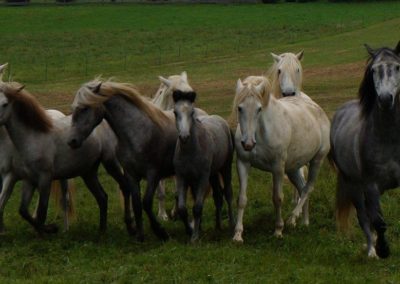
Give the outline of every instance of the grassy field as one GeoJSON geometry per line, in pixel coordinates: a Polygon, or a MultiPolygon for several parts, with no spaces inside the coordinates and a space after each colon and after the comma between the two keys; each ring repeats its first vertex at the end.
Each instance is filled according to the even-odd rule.
{"type": "MultiPolygon", "coordinates": [[[[26,85],[46,107],[56,108],[68,112],[74,93],[82,83],[100,74],[136,83],[144,95],[151,96],[158,87],[157,75],[169,75],[186,70],[199,96],[198,105],[209,112],[229,117],[236,78],[265,73],[273,61],[268,53],[306,50],[303,65],[305,74],[304,90],[324,108],[330,116],[341,103],[355,97],[363,71],[366,53],[361,44],[368,43],[374,46],[394,46],[400,38],[400,5],[395,2],[360,4],[330,4],[326,3],[263,5],[97,5],[62,7],[21,7],[0,9],[0,23],[2,30],[0,41],[0,62],[10,62],[11,69],[8,75],[26,85]]],[[[98,213],[94,199],[77,179],[77,220],[73,223],[69,232],[40,238],[18,214],[19,194],[17,189],[6,209],[5,220],[8,232],[0,237],[0,282],[108,282],[234,282],[333,283],[364,282],[399,283],[398,268],[400,264],[400,220],[399,193],[391,191],[382,198],[384,214],[389,227],[387,234],[392,247],[392,256],[386,260],[367,260],[362,246],[365,241],[358,227],[348,236],[343,236],[336,232],[334,211],[335,173],[325,164],[311,198],[311,227],[285,228],[283,240],[272,237],[275,217],[271,199],[271,183],[269,174],[253,170],[249,179],[248,202],[244,222],[244,245],[233,244],[226,220],[223,232],[214,232],[213,205],[208,199],[204,213],[204,223],[201,241],[195,245],[188,244],[182,222],[163,222],[172,239],[163,244],[151,233],[146,220],[146,242],[140,243],[128,236],[124,227],[116,184],[101,171],[101,180],[109,195],[109,226],[107,234],[100,236],[97,231],[98,213]]],[[[290,186],[285,183],[284,217],[288,217],[292,208],[290,186]]],[[[61,223],[51,205],[48,220],[61,223]]],[[[235,171],[233,181],[235,197],[239,189],[235,171]]],[[[172,208],[173,196],[170,189],[168,196],[168,207],[172,208]]]]}

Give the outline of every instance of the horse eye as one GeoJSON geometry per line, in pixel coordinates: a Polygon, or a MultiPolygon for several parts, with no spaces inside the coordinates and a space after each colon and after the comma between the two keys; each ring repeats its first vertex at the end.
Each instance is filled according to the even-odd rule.
{"type": "Polygon", "coordinates": [[[242,107],[239,106],[238,109],[239,112],[242,112],[242,107]]]}
{"type": "Polygon", "coordinates": [[[261,107],[260,107],[257,109],[257,113],[260,113],[261,111],[261,107]]]}
{"type": "Polygon", "coordinates": [[[298,74],[300,71],[299,67],[297,70],[298,74]]]}
{"type": "Polygon", "coordinates": [[[281,74],[281,69],[278,69],[278,74],[281,74]]]}
{"type": "Polygon", "coordinates": [[[6,108],[8,105],[8,103],[5,103],[1,106],[4,108],[6,108]]]}
{"type": "Polygon", "coordinates": [[[400,71],[400,65],[397,65],[396,67],[396,71],[400,71]]]}
{"type": "Polygon", "coordinates": [[[177,112],[174,110],[173,112],[176,117],[177,113],[177,112]]]}

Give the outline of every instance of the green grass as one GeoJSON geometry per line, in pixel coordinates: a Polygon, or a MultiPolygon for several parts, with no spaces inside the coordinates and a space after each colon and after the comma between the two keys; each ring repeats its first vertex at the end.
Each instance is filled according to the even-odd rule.
{"type": "MultiPolygon", "coordinates": [[[[331,116],[338,105],[355,96],[362,75],[366,53],[361,45],[366,42],[374,46],[395,46],[400,32],[400,6],[394,2],[360,4],[330,4],[326,3],[265,5],[97,5],[62,7],[21,7],[0,9],[0,22],[2,29],[0,40],[0,62],[10,62],[12,78],[26,84],[28,89],[34,91],[45,106],[68,111],[74,94],[80,84],[98,74],[113,76],[136,83],[145,95],[151,96],[158,87],[157,75],[168,75],[187,70],[193,86],[199,94],[198,106],[228,118],[233,98],[233,92],[237,78],[265,73],[272,61],[268,52],[298,51],[304,49],[305,89],[331,116]]],[[[5,217],[8,233],[0,237],[0,282],[7,282],[171,282],[273,282],[292,283],[319,282],[396,283],[400,280],[397,271],[400,264],[400,222],[399,194],[395,191],[390,192],[381,199],[389,228],[387,235],[391,244],[392,256],[386,260],[367,260],[362,246],[364,239],[357,225],[350,237],[337,234],[334,218],[335,173],[325,164],[311,198],[311,227],[285,228],[283,241],[272,237],[275,215],[271,200],[271,175],[253,169],[249,180],[248,199],[244,222],[244,245],[238,245],[231,242],[232,234],[226,226],[222,232],[213,231],[213,208],[211,200],[207,200],[201,242],[195,245],[189,245],[181,221],[163,223],[171,236],[171,241],[162,244],[151,232],[146,221],[146,241],[140,244],[126,234],[116,184],[101,171],[101,180],[109,196],[109,229],[104,236],[97,235],[98,212],[94,199],[78,180],[77,203],[78,218],[69,232],[40,238],[18,214],[19,190],[12,196],[6,210],[5,217]]],[[[288,217],[293,206],[290,202],[291,187],[285,183],[284,217],[288,217]]],[[[234,170],[233,186],[236,198],[238,190],[238,180],[234,170]]],[[[173,194],[168,190],[168,208],[173,206],[173,194]]],[[[54,221],[54,206],[50,206],[49,221],[54,221]]]]}

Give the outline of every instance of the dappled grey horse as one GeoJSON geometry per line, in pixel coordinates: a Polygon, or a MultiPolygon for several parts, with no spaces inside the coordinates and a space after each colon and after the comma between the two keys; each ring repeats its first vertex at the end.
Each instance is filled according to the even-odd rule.
{"type": "Polygon", "coordinates": [[[161,110],[139,94],[137,90],[131,84],[107,81],[103,82],[97,79],[83,85],[77,92],[73,105],[73,123],[72,128],[76,130],[70,133],[69,142],[80,143],[86,139],[88,134],[104,119],[109,122],[117,137],[119,145],[117,154],[125,173],[128,177],[132,189],[135,217],[139,238],[143,238],[142,209],[140,199],[140,181],[144,178],[147,182],[147,188],[143,200],[143,207],[150,220],[151,227],[158,237],[164,240],[168,239],[168,235],[157,219],[152,210],[153,197],[157,186],[161,179],[174,175],[173,158],[176,141],[178,137],[173,113],[161,110]]]}
{"type": "Polygon", "coordinates": [[[224,194],[228,207],[228,214],[231,227],[233,228],[234,224],[231,204],[232,200],[231,169],[234,148],[232,136],[228,125],[226,121],[217,115],[196,117],[194,103],[196,97],[196,93],[192,91],[188,92],[184,92],[177,90],[173,94],[173,98],[175,103],[174,111],[179,138],[177,141],[174,159],[174,164],[177,180],[178,202],[178,212],[185,225],[186,231],[191,237],[191,241],[196,241],[199,236],[199,232],[204,200],[209,184],[212,186],[214,201],[216,209],[216,228],[221,229],[221,211],[223,203],[222,193],[224,194]],[[193,231],[189,223],[186,205],[186,197],[189,186],[191,188],[195,203],[193,207],[194,225],[193,231]],[[223,185],[221,185],[219,176],[220,174],[223,181],[223,185]]]}
{"type": "Polygon", "coordinates": [[[359,100],[350,101],[338,109],[333,118],[331,132],[332,157],[338,170],[337,199],[337,214],[339,225],[345,228],[348,221],[350,210],[354,205],[357,212],[358,221],[366,237],[369,257],[380,257],[384,258],[389,256],[389,247],[384,235],[386,228],[380,205],[380,194],[389,189],[395,188],[400,185],[400,130],[400,41],[395,49],[385,48],[374,50],[366,46],[370,57],[359,90],[359,100]],[[371,229],[376,231],[377,236],[375,248],[371,229]]]}
{"type": "MultiPolygon", "coordinates": [[[[98,167],[101,161],[107,170],[119,183],[122,192],[128,192],[129,188],[125,182],[120,168],[115,156],[115,151],[117,142],[110,129],[106,124],[98,128],[80,148],[75,150],[67,145],[67,137],[70,130],[71,116],[52,121],[43,108],[31,94],[25,90],[23,85],[13,82],[8,83],[0,82],[0,125],[4,125],[14,145],[25,168],[23,179],[23,194],[19,213],[40,233],[46,232],[51,233],[58,231],[54,224],[45,225],[47,214],[50,187],[52,179],[67,179],[78,176],[82,177],[85,183],[96,199],[100,210],[100,228],[103,232],[106,228],[107,206],[107,196],[98,180],[97,173],[98,167]],[[29,212],[29,208],[35,186],[39,189],[39,202],[35,219],[29,212]]],[[[128,230],[132,230],[131,226],[131,209],[125,208],[125,220],[127,224],[128,230]]]]}

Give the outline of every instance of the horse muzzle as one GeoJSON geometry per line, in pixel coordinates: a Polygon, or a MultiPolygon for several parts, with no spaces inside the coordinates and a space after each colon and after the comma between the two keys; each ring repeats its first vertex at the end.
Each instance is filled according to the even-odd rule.
{"type": "Polygon", "coordinates": [[[188,140],[190,136],[191,135],[179,135],[179,139],[181,143],[185,144],[188,140]]]}
{"type": "Polygon", "coordinates": [[[294,92],[282,92],[282,96],[284,97],[295,96],[296,93],[294,92]]]}
{"type": "Polygon", "coordinates": [[[255,147],[256,143],[255,141],[241,141],[242,147],[243,147],[245,151],[250,151],[255,147]]]}
{"type": "Polygon", "coordinates": [[[383,109],[390,109],[392,108],[394,103],[393,96],[392,94],[383,94],[378,96],[378,102],[379,106],[383,109]]]}
{"type": "Polygon", "coordinates": [[[68,142],[68,144],[72,149],[76,149],[80,147],[82,144],[82,142],[78,141],[79,140],[75,138],[71,138],[68,142]]]}

